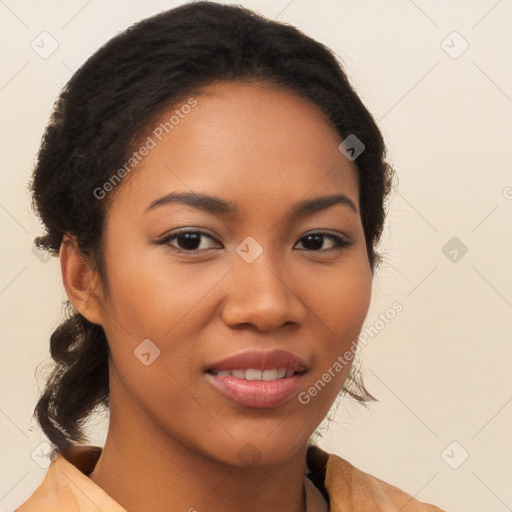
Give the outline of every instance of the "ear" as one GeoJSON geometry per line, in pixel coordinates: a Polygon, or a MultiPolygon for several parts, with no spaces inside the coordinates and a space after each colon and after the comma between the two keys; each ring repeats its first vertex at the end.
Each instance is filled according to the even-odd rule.
{"type": "Polygon", "coordinates": [[[86,319],[95,324],[103,325],[104,315],[104,300],[97,274],[92,268],[90,263],[81,253],[78,247],[76,237],[65,234],[62,241],[59,252],[62,279],[67,295],[75,307],[86,319]]]}

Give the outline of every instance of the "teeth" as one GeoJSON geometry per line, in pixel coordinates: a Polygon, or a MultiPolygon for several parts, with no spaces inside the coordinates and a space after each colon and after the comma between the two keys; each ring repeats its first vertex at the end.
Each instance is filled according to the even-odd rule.
{"type": "Polygon", "coordinates": [[[262,380],[267,381],[273,380],[277,380],[277,369],[271,369],[267,370],[264,370],[262,373],[262,380]]]}
{"type": "Polygon", "coordinates": [[[218,376],[232,376],[238,378],[252,381],[255,380],[271,381],[290,377],[294,375],[295,371],[291,369],[281,368],[274,368],[265,370],[253,369],[241,370],[243,369],[229,370],[222,370],[217,373],[218,376]]]}
{"type": "Polygon", "coordinates": [[[260,370],[254,369],[247,369],[245,373],[245,379],[248,380],[262,380],[262,373],[264,373],[260,370]]]}

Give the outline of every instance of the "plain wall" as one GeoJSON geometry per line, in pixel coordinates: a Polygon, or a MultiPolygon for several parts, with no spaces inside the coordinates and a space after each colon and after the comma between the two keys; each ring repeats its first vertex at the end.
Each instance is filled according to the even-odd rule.
{"type": "MultiPolygon", "coordinates": [[[[294,26],[331,47],[342,60],[349,77],[382,129],[399,180],[392,196],[382,246],[384,262],[375,276],[372,305],[365,326],[378,329],[361,352],[362,369],[368,389],[381,401],[365,409],[349,400],[342,401],[320,444],[364,470],[411,493],[422,501],[434,503],[448,510],[470,512],[512,510],[512,390],[510,374],[512,351],[510,329],[512,313],[512,150],[512,4],[510,0],[429,1],[243,0],[236,2],[294,26]],[[379,317],[397,300],[404,309],[380,329],[379,317]]],[[[0,227],[1,396],[0,401],[0,511],[10,511],[30,495],[47,472],[33,461],[30,453],[45,439],[31,415],[44,381],[44,365],[49,362],[48,337],[62,319],[63,292],[58,259],[42,260],[32,252],[32,242],[42,232],[31,210],[27,182],[52,104],[71,74],[104,42],[139,19],[183,3],[151,0],[4,1],[0,3],[0,134],[1,160],[0,227]],[[30,46],[43,30],[49,32],[60,46],[44,60],[30,46]]],[[[106,424],[98,423],[91,444],[103,444],[106,424]]]]}

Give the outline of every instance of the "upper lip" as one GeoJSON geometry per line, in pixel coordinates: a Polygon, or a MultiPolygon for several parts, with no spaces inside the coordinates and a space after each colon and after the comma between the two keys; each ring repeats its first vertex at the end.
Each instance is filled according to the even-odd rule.
{"type": "Polygon", "coordinates": [[[207,372],[218,373],[219,371],[241,369],[245,370],[250,369],[256,369],[265,370],[277,368],[282,368],[291,369],[297,372],[302,372],[307,369],[307,365],[305,361],[299,357],[285,350],[275,350],[267,352],[255,351],[248,351],[236,354],[214,363],[207,368],[207,372]]]}

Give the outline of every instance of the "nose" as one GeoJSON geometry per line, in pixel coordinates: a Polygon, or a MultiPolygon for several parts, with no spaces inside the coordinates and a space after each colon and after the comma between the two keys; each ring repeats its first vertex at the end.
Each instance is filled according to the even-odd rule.
{"type": "Polygon", "coordinates": [[[229,282],[227,296],[222,311],[222,318],[225,324],[233,328],[251,325],[262,331],[269,331],[286,324],[292,324],[296,328],[303,324],[307,313],[307,309],[298,293],[297,285],[299,281],[296,277],[292,278],[289,273],[280,271],[270,268],[269,263],[262,255],[252,263],[248,263],[242,259],[236,262],[228,278],[229,282]]]}

